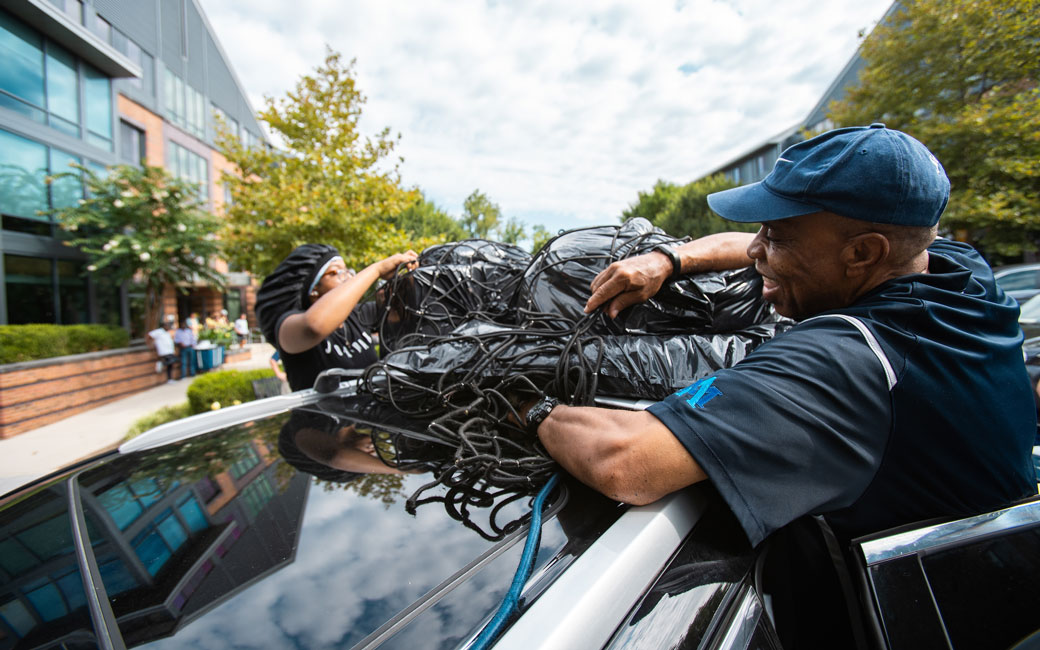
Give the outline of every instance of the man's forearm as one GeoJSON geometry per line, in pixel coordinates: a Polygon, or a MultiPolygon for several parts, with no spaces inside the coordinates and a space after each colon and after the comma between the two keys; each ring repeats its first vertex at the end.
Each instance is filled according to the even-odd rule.
{"type": "Polygon", "coordinates": [[[537,435],[552,457],[580,481],[615,500],[638,505],[651,503],[665,495],[705,478],[705,474],[681,444],[658,419],[646,412],[583,407],[557,406],[539,428],[537,435]]]}
{"type": "Polygon", "coordinates": [[[751,265],[753,261],[747,254],[747,249],[755,235],[751,233],[725,232],[702,237],[676,247],[682,263],[682,270],[684,274],[737,269],[751,265]]]}

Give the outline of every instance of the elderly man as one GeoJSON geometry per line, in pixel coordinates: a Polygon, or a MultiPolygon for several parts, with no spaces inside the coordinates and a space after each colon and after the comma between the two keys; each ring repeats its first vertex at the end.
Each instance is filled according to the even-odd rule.
{"type": "Polygon", "coordinates": [[[731,368],[721,370],[642,412],[558,406],[549,397],[529,408],[526,418],[552,456],[574,476],[614,499],[644,505],[680,488],[707,479],[716,487],[753,545],[805,514],[821,514],[841,540],[924,518],[979,513],[1037,493],[1029,454],[1035,429],[1035,412],[1022,357],[1017,305],[998,288],[985,261],[968,245],[936,238],[936,225],[949,197],[949,182],[939,162],[919,141],[877,124],[832,131],[787,149],[764,181],[709,196],[714,211],[731,221],[763,223],[756,235],[733,233],[713,236],[613,264],[594,280],[586,311],[603,307],[609,316],[656,293],[665,279],[684,273],[754,265],[763,278],[763,296],[783,315],[801,322],[731,368]]]}

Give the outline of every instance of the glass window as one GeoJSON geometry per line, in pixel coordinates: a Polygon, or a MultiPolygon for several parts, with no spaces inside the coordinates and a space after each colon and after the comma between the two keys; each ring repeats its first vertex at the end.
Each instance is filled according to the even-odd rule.
{"type": "Polygon", "coordinates": [[[0,541],[0,567],[10,575],[15,576],[39,564],[39,560],[20,543],[15,538],[8,538],[0,541]]]}
{"type": "Polygon", "coordinates": [[[168,150],[168,165],[172,173],[180,178],[197,184],[200,198],[204,201],[209,201],[209,186],[208,161],[201,156],[176,143],[171,141],[168,150]]]}
{"type": "Polygon", "coordinates": [[[144,507],[147,508],[162,499],[163,493],[154,479],[141,479],[134,482],[131,486],[133,493],[141,502],[144,507]]]}
{"type": "Polygon", "coordinates": [[[49,582],[30,591],[26,594],[28,598],[33,605],[37,612],[44,621],[51,621],[63,617],[67,612],[64,601],[56,585],[49,582]]]}
{"type": "Polygon", "coordinates": [[[120,156],[123,161],[129,164],[136,165],[141,165],[145,163],[146,158],[145,139],[145,135],[143,131],[124,121],[120,121],[120,156]]]}
{"type": "Polygon", "coordinates": [[[75,137],[79,137],[80,106],[79,101],[79,84],[75,57],[53,43],[49,43],[47,50],[47,103],[51,126],[75,137]]]}
{"type": "Polygon", "coordinates": [[[154,58],[149,54],[142,50],[140,53],[140,63],[143,73],[143,75],[138,85],[141,89],[149,95],[155,96],[155,69],[154,58]]]}
{"type": "Polygon", "coordinates": [[[99,15],[95,15],[93,30],[101,39],[107,43],[112,42],[112,29],[111,24],[99,15]]]}
{"type": "Polygon", "coordinates": [[[207,528],[209,524],[206,519],[205,515],[196,499],[192,495],[177,505],[178,511],[191,532],[197,532],[207,528]]]}
{"type": "Polygon", "coordinates": [[[46,323],[56,323],[52,274],[52,261],[47,259],[4,254],[5,284],[9,324],[46,323]]]}
{"type": "MultiPolygon", "coordinates": [[[[32,30],[3,11],[0,11],[0,61],[4,61],[0,68],[0,90],[10,94],[37,108],[44,107],[44,63],[41,37],[32,30]]],[[[39,111],[33,111],[31,106],[23,106],[20,111],[39,120],[39,111]]],[[[2,105],[18,110],[18,102],[7,101],[2,105]]]]}
{"type": "Polygon", "coordinates": [[[113,127],[112,122],[112,107],[111,86],[109,78],[89,65],[84,64],[85,91],[86,105],[86,125],[88,129],[88,141],[107,150],[112,150],[113,127]]]}
{"type": "Polygon", "coordinates": [[[44,560],[73,553],[73,548],[68,517],[64,512],[34,525],[16,534],[16,538],[36,555],[44,560]]]}
{"type": "Polygon", "coordinates": [[[47,150],[43,145],[7,132],[0,130],[0,213],[29,218],[38,219],[37,211],[47,210],[47,203],[45,178],[47,174],[47,150]]]}
{"type": "Polygon", "coordinates": [[[65,12],[73,18],[77,23],[82,25],[84,21],[84,13],[83,0],[65,0],[65,12]]]}
{"type": "Polygon", "coordinates": [[[57,260],[59,290],[60,324],[80,324],[89,322],[88,299],[88,290],[84,267],[82,263],[70,260],[57,260]]]}
{"type": "Polygon", "coordinates": [[[86,598],[83,590],[82,579],[78,569],[73,569],[70,573],[58,578],[56,581],[69,607],[69,609],[73,611],[86,605],[86,598]]]}
{"type": "Polygon", "coordinates": [[[997,278],[997,282],[1004,291],[1032,289],[1037,288],[1040,284],[1038,281],[1038,271],[1034,269],[1009,273],[997,278]]]}
{"type": "Polygon", "coordinates": [[[98,559],[99,572],[107,592],[110,595],[118,594],[138,586],[138,582],[126,567],[123,561],[117,557],[112,557],[111,559],[101,558],[98,559]]]}
{"type": "Polygon", "coordinates": [[[0,606],[0,617],[21,637],[26,636],[36,625],[35,620],[21,600],[12,600],[0,606]]]}
{"type": "Polygon", "coordinates": [[[175,551],[181,547],[187,539],[187,535],[183,527],[175,516],[174,517],[171,510],[166,510],[156,521],[156,526],[160,535],[172,551],[175,551]]]}
{"type": "Polygon", "coordinates": [[[56,208],[73,207],[83,196],[83,184],[79,170],[73,167],[74,164],[81,164],[81,158],[60,150],[52,148],[50,152],[50,172],[54,177],[50,185],[52,206],[56,208]],[[67,173],[73,176],[58,176],[67,173]]]}
{"type": "Polygon", "coordinates": [[[120,484],[99,495],[99,500],[120,530],[124,530],[142,514],[143,510],[141,506],[125,485],[120,484]]]}
{"type": "Polygon", "coordinates": [[[170,558],[172,554],[154,528],[150,527],[134,539],[132,544],[138,556],[150,574],[154,577],[170,558]]]}
{"type": "Polygon", "coordinates": [[[92,273],[95,289],[97,311],[94,322],[118,326],[122,325],[122,310],[121,287],[113,278],[114,270],[107,267],[92,273]]]}

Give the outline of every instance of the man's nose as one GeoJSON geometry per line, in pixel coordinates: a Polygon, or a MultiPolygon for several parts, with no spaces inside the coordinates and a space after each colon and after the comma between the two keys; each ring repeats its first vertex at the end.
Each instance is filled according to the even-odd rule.
{"type": "Polygon", "coordinates": [[[764,226],[759,228],[759,230],[749,245],[746,252],[749,257],[756,260],[764,258],[764,226]]]}

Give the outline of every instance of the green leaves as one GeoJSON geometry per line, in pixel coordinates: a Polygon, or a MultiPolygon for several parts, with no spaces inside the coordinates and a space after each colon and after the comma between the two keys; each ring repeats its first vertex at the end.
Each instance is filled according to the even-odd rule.
{"type": "Polygon", "coordinates": [[[55,178],[84,174],[89,197],[72,206],[55,210],[53,215],[68,235],[67,243],[80,248],[90,256],[90,271],[109,268],[116,282],[139,280],[144,283],[149,297],[149,326],[157,325],[157,299],[164,285],[192,284],[201,280],[222,288],[225,278],[210,265],[219,252],[215,233],[219,224],[217,218],[204,210],[198,199],[197,186],[173,177],[160,167],[137,167],[121,165],[110,168],[104,177],[85,167],[78,167],[75,173],[61,174],[55,178]]]}
{"type": "Polygon", "coordinates": [[[263,277],[297,246],[306,243],[325,243],[338,247],[347,265],[359,269],[390,254],[416,246],[392,221],[418,198],[418,194],[401,186],[396,163],[388,161],[398,141],[385,128],[373,138],[364,138],[357,129],[365,99],[355,84],[353,62],[343,63],[339,54],[329,50],[323,63],[311,75],[303,76],[285,97],[277,100],[268,97],[265,109],[259,113],[279,142],[279,148],[256,147],[246,150],[232,133],[222,132],[217,139],[220,150],[242,172],[240,176],[224,175],[233,197],[220,233],[226,258],[233,264],[263,277]]]}
{"type": "Polygon", "coordinates": [[[910,133],[926,144],[943,164],[952,182],[951,200],[940,226],[982,247],[992,262],[1002,257],[1017,257],[1027,250],[1035,250],[1040,231],[1040,98],[1036,87],[1040,74],[1040,2],[1036,0],[917,0],[905,4],[888,24],[879,25],[863,44],[861,53],[868,65],[860,74],[860,85],[850,90],[845,100],[831,105],[831,118],[839,125],[868,124],[876,120],[910,133]]]}
{"type": "Polygon", "coordinates": [[[757,224],[742,224],[725,220],[711,211],[707,203],[707,195],[728,189],[738,185],[720,173],[682,186],[659,179],[650,192],[639,192],[637,201],[622,213],[622,221],[642,217],[674,236],[696,238],[710,234],[738,230],[753,232],[757,229],[757,224]]]}

